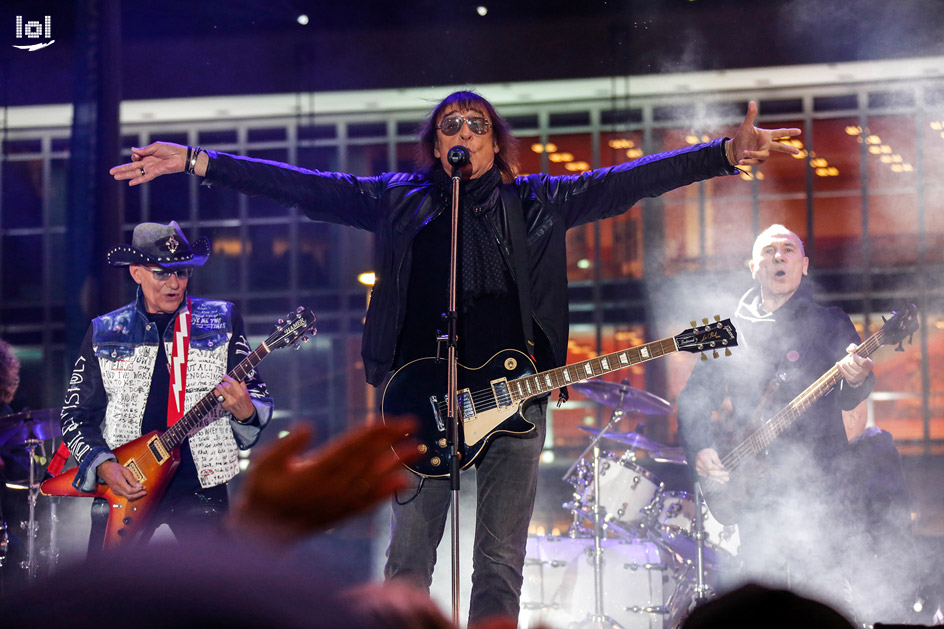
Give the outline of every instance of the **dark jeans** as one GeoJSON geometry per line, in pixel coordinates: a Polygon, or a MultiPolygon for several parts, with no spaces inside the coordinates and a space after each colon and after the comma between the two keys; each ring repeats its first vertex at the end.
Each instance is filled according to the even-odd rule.
{"type": "MultiPolygon", "coordinates": [[[[228,511],[229,505],[226,484],[203,490],[171,496],[165,496],[155,511],[151,524],[142,534],[139,543],[146,544],[160,525],[166,523],[179,542],[199,541],[218,534],[222,519],[228,511]]],[[[109,507],[107,501],[97,497],[92,504],[92,525],[89,543],[89,556],[101,551],[105,532],[109,507]]]]}
{"type": "MultiPolygon", "coordinates": [[[[523,415],[537,427],[524,437],[498,436],[489,445],[476,468],[477,511],[473,555],[473,567],[469,622],[475,622],[498,613],[517,620],[528,532],[537,485],[539,458],[544,445],[547,399],[526,405],[523,415]]],[[[401,579],[429,592],[437,549],[443,535],[452,497],[449,479],[426,479],[419,494],[405,505],[393,503],[392,530],[384,573],[387,580],[401,579]]],[[[400,493],[401,501],[413,496],[420,477],[413,475],[413,487],[400,493]]]]}

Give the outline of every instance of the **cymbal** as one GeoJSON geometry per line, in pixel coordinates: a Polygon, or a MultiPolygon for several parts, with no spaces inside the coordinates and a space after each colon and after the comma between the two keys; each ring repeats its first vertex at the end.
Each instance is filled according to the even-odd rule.
{"type": "Polygon", "coordinates": [[[614,383],[596,380],[598,381],[583,382],[571,385],[573,389],[595,402],[615,408],[620,407],[625,411],[647,414],[667,414],[672,412],[673,408],[669,402],[658,396],[632,387],[625,383],[614,383]]]}
{"type": "MultiPolygon", "coordinates": [[[[615,432],[608,432],[603,434],[603,438],[621,443],[631,448],[635,448],[653,451],[665,450],[667,446],[651,440],[639,433],[633,432],[629,433],[615,432]]],[[[579,426],[580,429],[593,435],[599,435],[601,430],[596,428],[585,426],[579,426]]]]}
{"type": "Polygon", "coordinates": [[[661,449],[649,452],[649,459],[655,463],[687,465],[687,460],[685,456],[683,448],[679,447],[665,447],[661,449]]]}
{"type": "Polygon", "coordinates": [[[61,408],[50,408],[52,409],[29,410],[0,417],[0,446],[12,446],[21,445],[31,438],[46,440],[61,436],[60,420],[61,408]]]}

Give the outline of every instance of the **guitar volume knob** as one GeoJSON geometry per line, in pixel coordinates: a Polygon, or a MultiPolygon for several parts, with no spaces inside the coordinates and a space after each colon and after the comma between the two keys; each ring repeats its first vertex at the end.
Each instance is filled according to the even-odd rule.
{"type": "Polygon", "coordinates": [[[417,447],[418,452],[422,453],[426,453],[428,451],[428,447],[424,444],[419,444],[417,447]]]}
{"type": "Polygon", "coordinates": [[[447,442],[445,438],[440,438],[437,443],[437,444],[440,448],[444,448],[447,446],[447,442]]]}
{"type": "Polygon", "coordinates": [[[437,456],[430,458],[430,464],[434,466],[434,467],[438,467],[442,462],[441,458],[437,456]]]}

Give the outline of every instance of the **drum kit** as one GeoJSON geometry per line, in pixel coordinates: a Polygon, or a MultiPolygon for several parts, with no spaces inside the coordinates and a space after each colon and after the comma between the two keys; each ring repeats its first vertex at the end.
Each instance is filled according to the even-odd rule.
{"type": "Polygon", "coordinates": [[[602,429],[580,427],[590,435],[590,443],[562,477],[573,487],[573,498],[563,505],[572,513],[572,523],[566,537],[533,537],[528,544],[522,605],[522,626],[544,623],[556,627],[657,628],[678,626],[695,606],[713,594],[723,571],[734,564],[739,545],[736,527],[722,525],[710,515],[696,483],[691,487],[683,448],[665,446],[638,432],[618,432],[613,429],[626,413],[665,414],[673,407],[662,398],[631,387],[626,380],[619,384],[597,381],[571,385],[588,399],[613,409],[609,423],[602,429]],[[664,482],[663,477],[685,479],[674,484],[664,482]]]}
{"type": "MultiPolygon", "coordinates": [[[[30,580],[36,578],[40,564],[38,537],[40,526],[37,511],[37,500],[46,458],[45,442],[61,436],[60,425],[61,408],[30,410],[0,417],[0,453],[2,457],[4,474],[0,475],[0,482],[5,483],[0,489],[0,499],[7,497],[7,504],[0,503],[0,568],[4,568],[4,562],[13,556],[14,547],[25,546],[25,555],[16,567],[23,569],[30,580]],[[16,517],[20,501],[15,499],[20,491],[26,491],[27,517],[16,526],[3,518],[16,517]],[[17,533],[21,528],[25,535],[25,544],[14,544],[14,540],[21,539],[17,533]]],[[[48,559],[55,560],[56,551],[55,528],[55,501],[49,505],[49,538],[44,546],[48,546],[48,559]]]]}

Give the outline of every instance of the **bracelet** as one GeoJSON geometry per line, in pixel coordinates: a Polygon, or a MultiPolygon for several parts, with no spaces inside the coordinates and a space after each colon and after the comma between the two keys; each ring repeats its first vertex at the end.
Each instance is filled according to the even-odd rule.
{"type": "Polygon", "coordinates": [[[186,173],[192,157],[193,149],[192,147],[188,145],[187,148],[187,153],[184,165],[185,169],[184,172],[186,173]]]}
{"type": "Polygon", "coordinates": [[[725,162],[729,165],[729,167],[733,168],[737,167],[737,163],[732,164],[730,159],[727,153],[727,145],[731,140],[726,137],[722,139],[721,146],[722,153],[724,157],[725,162]]]}
{"type": "Polygon", "coordinates": [[[185,172],[189,175],[193,175],[194,173],[198,157],[202,150],[199,146],[192,149],[192,155],[190,151],[188,146],[188,160],[185,172]]]}

